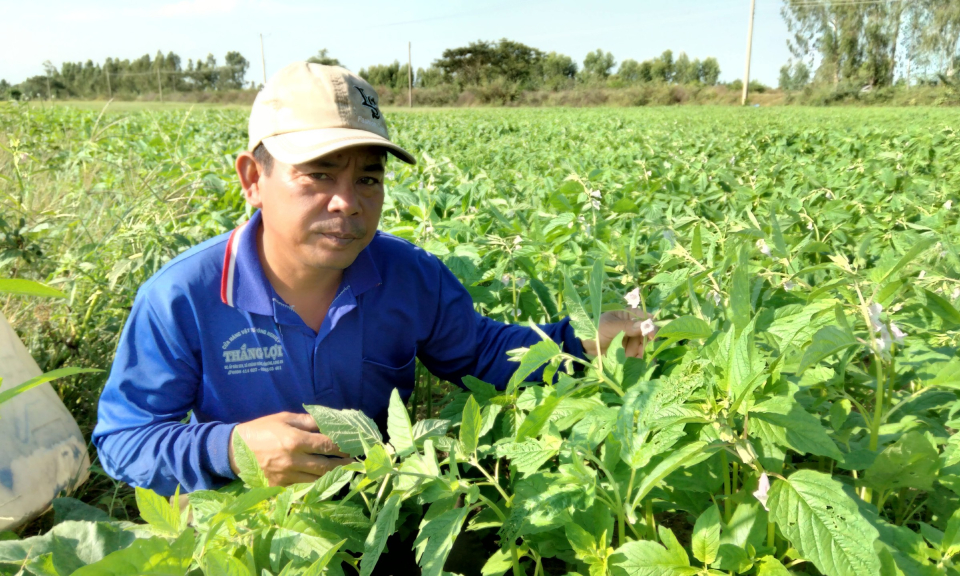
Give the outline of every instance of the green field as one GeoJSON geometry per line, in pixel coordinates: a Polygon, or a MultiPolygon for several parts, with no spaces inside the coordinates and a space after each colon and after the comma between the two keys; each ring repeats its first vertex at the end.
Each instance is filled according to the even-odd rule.
{"type": "MultiPolygon", "coordinates": [[[[546,341],[523,352],[520,373],[548,363],[557,383],[497,390],[476,380],[464,392],[422,373],[411,404],[391,406],[390,445],[364,426],[362,415],[313,410],[321,430],[366,459],[308,486],[264,487],[255,465],[244,468],[244,484],[190,495],[194,524],[149,491],[132,491],[97,473],[80,492],[73,523],[47,517],[17,536],[32,539],[0,541],[0,573],[155,574],[368,574],[395,530],[415,541],[422,573],[440,576],[456,535],[472,530],[484,545],[484,574],[676,575],[723,574],[931,575],[960,573],[960,359],[957,354],[960,323],[960,136],[952,109],[682,108],[625,109],[488,109],[388,112],[393,138],[421,159],[416,167],[390,162],[382,229],[415,242],[440,257],[468,287],[480,312],[506,322],[553,321],[570,314],[580,336],[590,336],[600,311],[621,307],[635,288],[661,329],[644,360],[627,359],[615,348],[589,366],[577,366],[546,341]]],[[[2,296],[0,306],[45,371],[68,366],[109,369],[116,342],[138,287],[169,259],[198,242],[231,229],[249,216],[233,173],[233,158],[246,144],[246,111],[205,107],[100,114],[96,108],[7,105],[0,110],[0,277],[39,280],[66,293],[64,300],[2,296]]],[[[85,374],[53,383],[87,435],[92,430],[103,374],[85,374]]]]}

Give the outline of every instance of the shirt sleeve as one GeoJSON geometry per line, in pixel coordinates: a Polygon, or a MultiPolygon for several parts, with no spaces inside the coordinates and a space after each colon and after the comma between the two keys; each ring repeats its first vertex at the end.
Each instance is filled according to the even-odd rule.
{"type": "MultiPolygon", "coordinates": [[[[485,317],[476,311],[469,293],[448,268],[436,259],[438,270],[436,308],[431,332],[425,341],[419,343],[418,356],[431,373],[449,381],[462,385],[462,378],[468,374],[504,390],[519,364],[510,360],[506,352],[519,348],[532,346],[541,340],[541,336],[529,326],[505,324],[485,317]]],[[[579,358],[585,358],[583,348],[568,318],[556,323],[538,326],[566,352],[579,358]]],[[[543,371],[542,367],[528,377],[527,381],[542,380],[543,371]]]]}
{"type": "Polygon", "coordinates": [[[140,297],[135,304],[121,336],[116,356],[98,406],[98,420],[92,439],[98,451],[102,467],[111,476],[135,486],[149,488],[162,495],[172,495],[179,483],[182,492],[214,488],[224,484],[234,476],[229,463],[229,443],[234,425],[220,422],[184,423],[198,396],[202,375],[198,351],[194,353],[197,338],[190,338],[187,327],[197,325],[192,320],[192,308],[184,297],[155,306],[148,298],[140,297]]]}

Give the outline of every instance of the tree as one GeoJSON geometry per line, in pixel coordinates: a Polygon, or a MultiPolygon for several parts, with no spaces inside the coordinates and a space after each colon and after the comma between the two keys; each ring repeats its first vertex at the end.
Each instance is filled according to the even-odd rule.
{"type": "Polygon", "coordinates": [[[665,50],[660,57],[652,61],[652,76],[654,81],[671,82],[674,77],[674,59],[672,50],[665,50]]]}
{"type": "Polygon", "coordinates": [[[12,86],[4,79],[0,79],[0,100],[5,100],[10,99],[10,93],[12,86]]]}
{"type": "Polygon", "coordinates": [[[444,81],[443,71],[434,66],[432,66],[426,69],[418,68],[415,78],[414,85],[420,88],[433,88],[442,85],[444,81]]]}
{"type": "Polygon", "coordinates": [[[525,88],[532,88],[540,83],[542,76],[542,65],[545,55],[540,50],[502,38],[499,42],[480,41],[474,42],[465,47],[447,49],[442,53],[442,57],[434,62],[433,66],[441,70],[446,80],[461,86],[473,86],[500,79],[517,84],[525,88]]]}
{"type": "Polygon", "coordinates": [[[342,66],[338,59],[329,56],[329,51],[325,48],[318,51],[318,54],[307,59],[307,62],[332,66],[342,66]]]}
{"type": "Polygon", "coordinates": [[[549,52],[544,58],[542,63],[543,79],[545,85],[551,89],[556,90],[568,84],[575,78],[578,71],[578,67],[575,61],[571,57],[553,52],[549,52]]]}
{"type": "Polygon", "coordinates": [[[225,69],[221,75],[220,79],[222,89],[238,90],[242,89],[245,83],[245,76],[250,64],[239,52],[231,51],[226,54],[225,59],[225,69]]]}
{"type": "Polygon", "coordinates": [[[616,63],[613,55],[609,52],[604,52],[598,48],[595,52],[591,52],[587,54],[583,63],[583,69],[585,74],[592,78],[604,79],[610,76],[612,70],[616,63]]]}
{"type": "Polygon", "coordinates": [[[700,79],[703,84],[710,86],[714,86],[718,84],[721,71],[719,63],[715,57],[709,57],[701,62],[700,79]]]}
{"type": "Polygon", "coordinates": [[[623,81],[630,83],[637,83],[641,82],[641,64],[632,59],[625,59],[620,65],[617,75],[623,81]]]}
{"type": "Polygon", "coordinates": [[[688,56],[685,52],[681,52],[674,64],[673,81],[679,84],[691,84],[699,81],[699,61],[697,61],[696,66],[690,60],[688,56]]]}

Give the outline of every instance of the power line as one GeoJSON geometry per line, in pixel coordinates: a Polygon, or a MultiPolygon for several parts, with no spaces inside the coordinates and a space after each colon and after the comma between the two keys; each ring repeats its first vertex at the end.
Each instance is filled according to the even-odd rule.
{"type": "Polygon", "coordinates": [[[794,7],[819,6],[828,7],[837,7],[859,5],[876,5],[902,3],[905,0],[837,0],[833,1],[829,0],[822,0],[818,1],[812,0],[803,0],[805,1],[791,3],[789,6],[794,7]]]}

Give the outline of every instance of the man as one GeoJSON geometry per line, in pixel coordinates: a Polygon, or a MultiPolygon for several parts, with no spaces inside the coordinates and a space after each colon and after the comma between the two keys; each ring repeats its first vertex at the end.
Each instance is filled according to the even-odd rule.
{"type": "MultiPolygon", "coordinates": [[[[504,325],[478,315],[466,290],[437,258],[401,239],[377,231],[384,197],[384,175],[387,152],[412,165],[416,158],[391,141],[373,88],[345,69],[301,62],[285,67],[268,82],[255,101],[249,121],[249,148],[236,159],[236,170],[247,201],[258,210],[246,224],[179,255],[141,287],[120,341],[113,368],[101,398],[93,439],[105,470],[115,478],[165,494],[215,488],[236,477],[231,438],[238,433],[252,449],[272,485],[312,481],[348,460],[304,412],[303,404],[359,409],[382,424],[392,389],[397,388],[405,399],[412,393],[417,357],[436,376],[457,383],[470,374],[503,388],[515,369],[505,352],[535,343],[540,337],[528,327],[504,325]]],[[[643,340],[635,312],[603,316],[600,349],[621,331],[626,331],[628,354],[641,355],[643,340]]],[[[569,353],[583,357],[584,346],[566,320],[542,328],[569,353]]]]}

